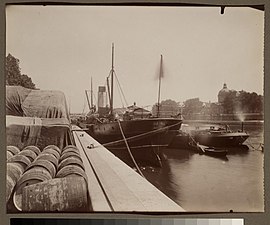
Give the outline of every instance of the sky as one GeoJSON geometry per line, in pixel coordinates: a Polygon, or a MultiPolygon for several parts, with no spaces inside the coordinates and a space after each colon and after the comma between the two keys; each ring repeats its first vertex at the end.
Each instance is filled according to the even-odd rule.
{"type": "MultiPolygon", "coordinates": [[[[149,109],[157,102],[158,90],[158,77],[160,65],[160,56],[163,55],[163,77],[161,81],[161,100],[171,99],[180,102],[193,98],[199,97],[201,101],[210,102],[217,102],[217,95],[225,82],[229,89],[242,90],[263,94],[263,58],[264,12],[247,7],[227,7],[224,14],[220,14],[220,7],[171,7],[105,6],[7,6],[6,11],[6,41],[6,55],[11,54],[20,60],[21,73],[31,77],[37,88],[48,90],[59,90],[64,92],[72,113],[81,113],[87,111],[85,91],[90,89],[90,81],[92,76],[94,96],[96,100],[98,87],[106,84],[106,79],[111,69],[111,47],[113,42],[115,47],[114,68],[129,106],[135,102],[139,106],[145,107],[149,109]]],[[[115,107],[127,106],[122,104],[117,85],[115,85],[115,107]]]]}

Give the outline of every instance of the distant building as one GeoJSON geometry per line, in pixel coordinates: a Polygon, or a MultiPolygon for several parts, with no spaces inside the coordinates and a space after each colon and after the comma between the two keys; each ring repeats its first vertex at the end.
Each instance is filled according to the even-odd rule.
{"type": "Polygon", "coordinates": [[[231,90],[227,88],[227,84],[225,83],[224,82],[223,88],[219,91],[218,96],[218,103],[224,103],[224,101],[226,97],[231,91],[231,90]]]}
{"type": "Polygon", "coordinates": [[[136,106],[136,103],[132,104],[134,105],[129,106],[126,108],[118,108],[114,109],[114,114],[118,115],[117,116],[117,117],[122,118],[126,120],[140,118],[147,118],[151,116],[152,115],[151,112],[143,108],[136,106]]]}

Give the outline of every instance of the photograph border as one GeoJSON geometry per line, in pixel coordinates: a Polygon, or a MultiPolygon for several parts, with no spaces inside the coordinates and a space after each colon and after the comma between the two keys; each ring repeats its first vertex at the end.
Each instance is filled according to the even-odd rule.
{"type": "Polygon", "coordinates": [[[244,225],[267,225],[270,217],[269,196],[270,152],[270,138],[265,138],[264,165],[264,197],[265,213],[200,213],[162,214],[126,213],[85,213],[81,214],[75,213],[48,213],[40,214],[36,213],[26,214],[7,214],[5,201],[6,173],[6,155],[5,116],[5,83],[6,31],[6,19],[5,6],[9,4],[26,5],[75,5],[98,5],[139,6],[206,6],[220,6],[221,12],[224,5],[226,14],[226,6],[230,7],[251,6],[256,7],[264,5],[264,53],[264,116],[264,137],[270,136],[270,106],[269,102],[270,96],[270,73],[269,32],[270,27],[269,25],[270,3],[266,0],[240,0],[236,1],[230,0],[224,1],[204,0],[148,0],[98,0],[94,1],[88,0],[69,0],[62,1],[56,0],[52,1],[10,0],[1,0],[0,5],[0,59],[1,63],[0,70],[1,75],[0,78],[0,97],[0,118],[1,122],[0,139],[1,146],[0,157],[0,201],[1,199],[0,212],[1,224],[10,224],[10,218],[55,218],[59,219],[64,218],[93,219],[154,219],[201,218],[244,218],[244,225]]]}

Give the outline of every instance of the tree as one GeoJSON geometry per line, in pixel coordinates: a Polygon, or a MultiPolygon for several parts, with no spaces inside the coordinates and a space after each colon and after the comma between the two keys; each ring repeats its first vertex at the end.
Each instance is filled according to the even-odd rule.
{"type": "Polygon", "coordinates": [[[224,100],[223,105],[224,113],[232,114],[235,113],[262,113],[263,111],[263,96],[259,95],[258,94],[254,92],[250,93],[242,90],[243,91],[238,92],[234,91],[230,91],[226,96],[224,100]]]}
{"type": "Polygon", "coordinates": [[[31,78],[24,74],[22,76],[21,71],[21,70],[19,66],[19,59],[16,58],[9,53],[7,57],[6,58],[6,85],[19,86],[25,87],[31,89],[36,89],[35,84],[33,83],[31,78]]]}
{"type": "Polygon", "coordinates": [[[193,99],[189,99],[184,102],[183,115],[187,115],[200,113],[203,107],[203,102],[201,102],[199,98],[191,98],[193,99]]]}
{"type": "Polygon", "coordinates": [[[239,101],[241,106],[241,110],[242,112],[253,113],[262,113],[263,111],[263,96],[259,95],[258,94],[254,92],[250,93],[249,92],[241,91],[239,97],[239,101]]]}
{"type": "MultiPolygon", "coordinates": [[[[176,101],[169,99],[161,101],[160,106],[160,116],[166,117],[170,116],[174,116],[179,113],[179,107],[176,101]]],[[[156,115],[157,113],[157,104],[155,104],[154,106],[153,104],[152,111],[153,115],[156,115]]]]}
{"type": "Polygon", "coordinates": [[[237,92],[233,90],[232,90],[225,96],[223,104],[224,109],[224,113],[231,114],[235,112],[237,107],[238,102],[237,101],[237,92]]]}

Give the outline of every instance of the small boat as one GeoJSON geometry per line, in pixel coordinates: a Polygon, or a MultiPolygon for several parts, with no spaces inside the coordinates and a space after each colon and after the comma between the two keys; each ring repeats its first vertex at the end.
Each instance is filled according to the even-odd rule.
{"type": "Polygon", "coordinates": [[[205,129],[201,129],[198,127],[192,130],[190,130],[190,135],[194,138],[196,142],[198,142],[203,145],[207,146],[220,147],[237,147],[242,145],[246,140],[249,136],[246,132],[243,131],[243,128],[241,131],[235,132],[231,131],[228,125],[221,125],[217,126],[210,126],[210,128],[205,129]]]}
{"type": "Polygon", "coordinates": [[[203,154],[217,157],[225,157],[227,155],[228,151],[226,150],[220,149],[216,149],[216,148],[203,145],[197,144],[197,149],[199,149],[203,154]]]}

